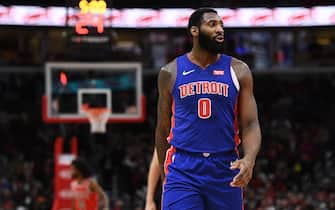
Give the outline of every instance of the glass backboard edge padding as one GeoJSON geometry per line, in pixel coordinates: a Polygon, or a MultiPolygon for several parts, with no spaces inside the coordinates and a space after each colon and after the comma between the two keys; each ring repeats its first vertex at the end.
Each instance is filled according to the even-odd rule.
{"type": "MultiPolygon", "coordinates": [[[[139,88],[135,89],[137,90],[137,103],[140,113],[141,114],[143,115],[143,108],[146,108],[143,105],[144,102],[145,104],[145,99],[143,98],[142,85],[142,70],[141,65],[138,65],[137,68],[137,73],[136,71],[137,77],[137,83],[139,88]]],[[[145,116],[142,117],[146,118],[145,117],[145,116]]],[[[144,119],[143,120],[144,122],[144,119]]]]}
{"type": "Polygon", "coordinates": [[[45,68],[46,92],[42,99],[42,116],[44,121],[50,123],[59,123],[66,122],[85,123],[89,121],[83,117],[69,116],[67,115],[66,117],[62,116],[58,117],[54,116],[51,116],[50,106],[47,105],[52,102],[50,97],[47,97],[51,95],[51,74],[52,68],[66,68],[71,64],[71,70],[76,70],[80,71],[83,67],[86,68],[97,68],[102,71],[118,71],[120,68],[126,71],[133,71],[134,67],[136,69],[137,81],[138,84],[136,101],[138,105],[139,114],[134,116],[125,116],[126,119],[118,117],[115,118],[111,117],[108,122],[143,122],[145,117],[143,110],[145,110],[143,103],[145,101],[144,97],[142,93],[142,68],[141,63],[137,62],[130,62],[132,63],[124,62],[118,62],[112,63],[108,62],[104,63],[98,62],[92,62],[88,63],[82,62],[45,62],[45,68]]]}
{"type": "Polygon", "coordinates": [[[50,115],[51,117],[51,110],[50,110],[48,105],[51,104],[51,97],[48,97],[52,94],[51,91],[51,85],[52,87],[51,80],[52,82],[51,75],[51,64],[47,63],[45,65],[45,75],[46,85],[45,89],[46,91],[44,100],[41,101],[44,102],[45,107],[46,111],[45,116],[43,115],[45,118],[46,120],[50,115]]]}
{"type": "Polygon", "coordinates": [[[67,68],[70,64],[72,70],[79,70],[83,68],[98,68],[102,70],[111,71],[116,71],[119,69],[129,70],[132,68],[141,69],[141,63],[137,62],[130,62],[132,63],[126,62],[117,62],[113,63],[109,62],[86,62],[88,63],[82,62],[47,62],[46,65],[46,69],[50,69],[49,70],[53,67],[58,68],[67,68]],[[107,69],[111,67],[112,65],[113,69],[107,69]]]}

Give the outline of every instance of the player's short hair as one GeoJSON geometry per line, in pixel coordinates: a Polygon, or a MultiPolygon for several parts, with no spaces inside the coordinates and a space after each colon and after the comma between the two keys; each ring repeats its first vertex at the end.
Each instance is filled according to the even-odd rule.
{"type": "Polygon", "coordinates": [[[214,13],[218,14],[217,11],[211,8],[209,8],[203,7],[205,8],[200,8],[194,11],[191,15],[189,19],[187,31],[188,30],[188,35],[192,36],[190,32],[191,27],[194,26],[198,26],[196,27],[200,28],[201,23],[203,19],[203,15],[206,13],[214,13]]]}
{"type": "Polygon", "coordinates": [[[90,167],[89,166],[86,162],[86,161],[81,158],[76,158],[76,159],[72,161],[71,165],[77,169],[84,178],[88,178],[92,176],[92,172],[90,167]]]}

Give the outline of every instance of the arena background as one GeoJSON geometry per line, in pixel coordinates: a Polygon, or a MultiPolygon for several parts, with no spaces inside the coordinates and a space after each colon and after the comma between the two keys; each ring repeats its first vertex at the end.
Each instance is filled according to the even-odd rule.
{"type": "MultiPolygon", "coordinates": [[[[112,210],[143,210],[146,190],[146,177],[153,150],[157,95],[156,79],[160,66],[176,56],[188,51],[191,47],[185,28],[178,26],[137,25],[118,27],[104,26],[104,32],[100,34],[90,27],[89,35],[92,39],[83,40],[81,35],[76,34],[75,26],[66,21],[63,25],[52,26],[47,23],[38,25],[36,21],[15,22],[17,14],[13,15],[10,11],[11,6],[36,6],[43,10],[51,6],[64,7],[78,7],[79,0],[55,1],[24,1],[14,0],[0,3],[0,178],[0,210],[51,210],[54,200],[54,180],[55,170],[54,147],[57,136],[64,139],[64,151],[69,153],[71,138],[76,137],[78,141],[78,154],[89,161],[99,182],[108,193],[112,210]],[[138,62],[142,65],[142,85],[145,98],[145,120],[139,123],[115,123],[107,124],[107,134],[91,135],[89,123],[47,123],[43,120],[42,97],[45,93],[45,63],[50,62],[138,62]]],[[[297,17],[297,22],[266,26],[264,22],[259,22],[253,25],[233,25],[225,29],[225,45],[226,53],[240,58],[248,64],[253,72],[255,83],[255,95],[258,105],[263,141],[262,147],[255,167],[253,179],[245,191],[245,209],[256,210],[328,210],[335,209],[335,141],[335,93],[335,8],[332,1],[323,0],[287,1],[255,1],[247,0],[205,1],[201,0],[185,1],[114,0],[110,2],[106,0],[107,8],[120,10],[134,8],[160,9],[165,8],[195,8],[206,6],[236,10],[255,7],[273,9],[278,7],[301,8],[309,9],[324,5],[318,17],[330,14],[327,24],[317,24],[310,22],[308,14],[297,17]]],[[[156,200],[159,204],[159,189],[156,200]]]]}

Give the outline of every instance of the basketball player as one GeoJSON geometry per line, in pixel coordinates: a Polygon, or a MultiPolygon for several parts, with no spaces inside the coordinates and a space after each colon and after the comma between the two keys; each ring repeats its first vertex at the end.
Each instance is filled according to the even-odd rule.
{"type": "Polygon", "coordinates": [[[158,163],[157,152],[155,148],[153,154],[148,174],[147,189],[146,199],[145,210],[156,210],[157,208],[154,200],[156,188],[158,184],[160,175],[159,162],[158,163]]]}
{"type": "Polygon", "coordinates": [[[176,58],[161,69],[158,78],[159,97],[158,102],[158,114],[156,132],[156,147],[164,181],[163,196],[163,210],[242,210],[242,188],[246,186],[251,179],[256,158],[261,142],[261,135],[255,99],[253,93],[253,81],[251,71],[245,63],[237,59],[223,54],[224,38],[223,22],[215,10],[208,8],[200,8],[191,15],[189,20],[188,29],[193,41],[193,46],[190,52],[176,58]],[[239,157],[237,148],[240,143],[238,132],[238,116],[242,133],[242,139],[243,157],[239,157]]]}
{"type": "Polygon", "coordinates": [[[81,159],[75,159],[71,164],[72,176],[74,180],[71,183],[71,190],[73,191],[73,195],[72,210],[98,210],[98,197],[103,201],[104,210],[109,210],[109,203],[108,198],[100,186],[96,181],[91,178],[91,173],[89,168],[85,162],[81,159]]]}

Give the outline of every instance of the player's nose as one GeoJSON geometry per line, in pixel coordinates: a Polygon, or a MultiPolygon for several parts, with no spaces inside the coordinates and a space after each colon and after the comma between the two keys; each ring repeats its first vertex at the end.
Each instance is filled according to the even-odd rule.
{"type": "Polygon", "coordinates": [[[216,28],[216,33],[222,35],[223,35],[224,31],[223,27],[220,25],[219,24],[216,28]]]}

